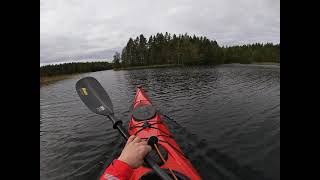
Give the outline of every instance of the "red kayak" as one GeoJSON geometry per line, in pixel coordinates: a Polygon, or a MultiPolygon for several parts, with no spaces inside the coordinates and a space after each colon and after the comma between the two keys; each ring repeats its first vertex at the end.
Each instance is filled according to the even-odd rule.
{"type": "MultiPolygon", "coordinates": [[[[184,155],[184,154],[176,142],[173,138],[167,126],[163,122],[159,113],[155,109],[152,105],[150,100],[141,88],[137,88],[136,94],[133,105],[133,110],[131,119],[129,123],[129,135],[136,135],[143,139],[148,139],[152,136],[157,137],[157,151],[154,150],[149,154],[152,155],[162,169],[163,168],[174,179],[189,180],[200,180],[201,178],[191,163],[184,155]]],[[[148,165],[144,165],[134,170],[134,172],[130,179],[135,180],[142,179],[159,179],[155,173],[151,169],[146,166],[148,165]]]]}

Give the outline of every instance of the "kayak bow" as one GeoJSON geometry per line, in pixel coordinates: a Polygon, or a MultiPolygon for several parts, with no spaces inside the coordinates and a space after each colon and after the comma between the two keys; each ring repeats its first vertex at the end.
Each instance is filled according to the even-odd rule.
{"type": "MultiPolygon", "coordinates": [[[[161,118],[160,114],[156,111],[151,102],[141,87],[137,88],[137,89],[133,105],[132,117],[129,123],[129,135],[136,135],[141,138],[147,140],[152,136],[157,137],[158,141],[157,146],[162,155],[162,158],[159,158],[159,154],[154,150],[149,153],[156,160],[158,159],[157,163],[161,168],[166,170],[170,176],[170,170],[172,170],[177,179],[186,180],[188,179],[193,180],[199,180],[201,179],[199,175],[191,163],[186,157],[174,139],[168,128],[164,123],[161,118]],[[163,158],[166,161],[163,162],[163,158]]],[[[152,169],[151,169],[146,165],[144,165],[134,170],[134,172],[130,179],[133,180],[142,179],[156,179],[158,178],[152,169]]]]}

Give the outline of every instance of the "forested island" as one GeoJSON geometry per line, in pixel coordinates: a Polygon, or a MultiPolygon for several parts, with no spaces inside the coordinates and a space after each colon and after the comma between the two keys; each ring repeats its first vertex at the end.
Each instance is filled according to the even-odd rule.
{"type": "Polygon", "coordinates": [[[123,49],[121,54],[116,52],[113,58],[114,67],[148,66],[151,65],[174,64],[183,65],[213,65],[233,63],[242,63],[246,64],[250,63],[267,62],[271,62],[280,63],[280,44],[276,44],[268,43],[264,44],[260,43],[237,46],[221,46],[215,41],[202,36],[199,37],[195,35],[191,36],[187,34],[172,35],[166,32],[165,34],[159,33],[152,35],[147,39],[142,34],[134,39],[130,38],[126,45],[123,49]]]}
{"type": "Polygon", "coordinates": [[[40,67],[40,83],[43,82],[53,81],[65,78],[65,75],[72,74],[105,70],[112,69],[128,69],[151,68],[178,66],[184,66],[213,65],[235,63],[240,63],[244,64],[265,62],[280,63],[280,44],[264,43],[266,44],[259,43],[236,46],[220,46],[215,40],[211,40],[203,36],[191,36],[187,34],[172,35],[166,32],[167,33],[158,33],[147,38],[142,34],[134,39],[130,38],[121,53],[116,52],[113,57],[112,63],[106,62],[90,62],[68,63],[53,65],[48,65],[40,67]]]}

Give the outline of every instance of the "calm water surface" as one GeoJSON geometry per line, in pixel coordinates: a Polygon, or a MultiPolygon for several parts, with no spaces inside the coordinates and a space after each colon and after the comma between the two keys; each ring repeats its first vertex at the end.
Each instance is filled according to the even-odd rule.
{"type": "Polygon", "coordinates": [[[95,179],[103,168],[105,163],[121,148],[120,137],[112,128],[110,122],[103,117],[92,113],[84,106],[77,95],[74,87],[77,80],[86,76],[92,76],[98,79],[109,94],[113,102],[116,115],[127,124],[130,114],[130,109],[135,93],[135,89],[138,85],[142,85],[156,107],[175,121],[166,120],[177,141],[204,179],[280,179],[280,65],[238,65],[234,64],[207,68],[202,67],[186,68],[152,69],[124,71],[115,71],[111,70],[84,74],[40,88],[40,179],[44,180],[69,179],[95,179]]]}

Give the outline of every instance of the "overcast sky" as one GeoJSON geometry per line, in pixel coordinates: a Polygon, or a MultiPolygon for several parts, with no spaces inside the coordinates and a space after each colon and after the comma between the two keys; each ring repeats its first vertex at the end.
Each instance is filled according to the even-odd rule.
{"type": "Polygon", "coordinates": [[[143,33],[146,38],[158,32],[166,32],[180,34],[187,33],[191,35],[205,36],[212,40],[216,40],[221,45],[231,45],[261,42],[267,42],[280,43],[280,0],[161,0],[157,1],[151,0],[47,0],[40,0],[40,64],[73,61],[79,61],[89,59],[111,59],[115,51],[121,51],[130,37],[135,37],[143,33]]]}

